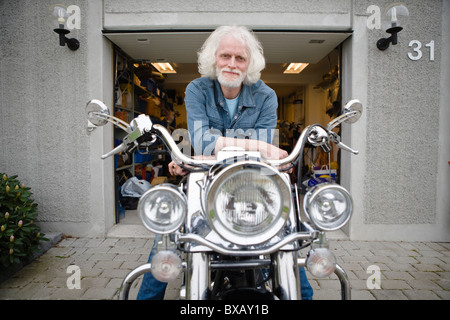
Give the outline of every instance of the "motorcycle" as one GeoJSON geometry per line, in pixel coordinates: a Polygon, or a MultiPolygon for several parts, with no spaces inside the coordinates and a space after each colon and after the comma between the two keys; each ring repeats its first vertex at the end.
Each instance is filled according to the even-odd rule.
{"type": "Polygon", "coordinates": [[[301,171],[304,146],[319,147],[325,152],[330,153],[332,142],[338,147],[354,154],[359,153],[341,142],[339,135],[332,130],[342,123],[355,123],[360,117],[363,109],[361,103],[355,99],[346,104],[341,115],[334,119],[325,127],[318,124],[309,125],[301,133],[297,142],[287,158],[276,160],[263,159],[258,152],[249,152],[233,148],[220,151],[214,159],[196,159],[182,153],[168,130],[162,125],[153,123],[148,115],[141,114],[129,123],[110,115],[108,107],[100,100],[93,99],[87,103],[86,110],[89,126],[93,128],[111,123],[127,132],[122,143],[101,158],[104,159],[121,152],[131,152],[137,149],[148,151],[158,139],[164,143],[173,160],[189,169],[189,173],[177,185],[165,183],[153,186],[139,198],[138,211],[143,224],[148,230],[160,236],[156,253],[150,262],[137,267],[126,276],[119,291],[119,299],[127,301],[132,283],[144,273],[151,272],[157,280],[168,282],[183,276],[183,284],[180,290],[180,299],[193,300],[259,299],[280,300],[301,300],[299,267],[305,267],[314,277],[323,278],[336,273],[341,285],[341,296],[343,300],[351,299],[351,286],[347,275],[329,248],[326,232],[338,230],[348,223],[353,212],[352,197],[346,189],[330,180],[317,184],[301,193],[301,171]],[[291,176],[287,171],[297,166],[297,181],[291,181],[291,176]],[[297,252],[309,247],[306,257],[300,257],[297,252]]]}

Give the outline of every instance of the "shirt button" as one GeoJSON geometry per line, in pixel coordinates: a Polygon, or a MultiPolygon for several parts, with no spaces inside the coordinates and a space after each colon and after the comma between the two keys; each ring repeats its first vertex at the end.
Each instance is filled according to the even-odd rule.
{"type": "Polygon", "coordinates": [[[234,119],[237,119],[237,116],[234,116],[234,119]]]}

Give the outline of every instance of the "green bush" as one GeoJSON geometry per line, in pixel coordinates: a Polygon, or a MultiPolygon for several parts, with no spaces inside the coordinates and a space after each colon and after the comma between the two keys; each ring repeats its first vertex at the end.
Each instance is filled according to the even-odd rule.
{"type": "Polygon", "coordinates": [[[0,268],[28,261],[33,257],[33,254],[38,248],[39,241],[47,241],[40,232],[40,228],[35,223],[38,214],[37,205],[31,197],[30,188],[26,187],[17,180],[17,176],[13,176],[9,177],[5,174],[0,173],[0,268]]]}

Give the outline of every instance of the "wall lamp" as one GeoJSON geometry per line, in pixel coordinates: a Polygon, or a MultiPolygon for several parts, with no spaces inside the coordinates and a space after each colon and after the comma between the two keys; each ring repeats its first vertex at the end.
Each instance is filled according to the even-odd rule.
{"type": "Polygon", "coordinates": [[[76,50],[81,46],[78,40],[74,38],[67,38],[66,35],[70,33],[70,30],[65,29],[65,25],[68,17],[69,17],[67,10],[64,6],[60,5],[54,5],[49,8],[49,13],[51,16],[53,22],[57,22],[57,26],[54,30],[59,36],[59,42],[60,46],[65,46],[67,43],[67,47],[72,50],[76,50]]]}
{"type": "Polygon", "coordinates": [[[398,15],[409,16],[409,12],[407,8],[403,5],[399,3],[394,3],[388,7],[386,12],[386,16],[390,16],[390,21],[387,23],[390,23],[390,27],[385,31],[392,35],[387,38],[382,38],[378,40],[376,45],[378,49],[383,51],[387,49],[391,45],[389,44],[396,45],[398,42],[398,34],[404,27],[399,26],[398,15]]]}

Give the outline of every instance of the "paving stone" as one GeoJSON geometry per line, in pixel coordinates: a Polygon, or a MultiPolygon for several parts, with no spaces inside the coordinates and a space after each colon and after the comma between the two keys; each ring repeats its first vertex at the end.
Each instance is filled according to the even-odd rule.
{"type": "Polygon", "coordinates": [[[138,261],[141,256],[140,254],[118,254],[114,257],[113,261],[138,261]]]}
{"type": "Polygon", "coordinates": [[[417,257],[405,256],[401,257],[396,257],[395,259],[391,257],[388,257],[394,261],[395,263],[404,264],[413,264],[418,263],[417,257]]]}
{"type": "Polygon", "coordinates": [[[106,269],[108,270],[104,270],[104,272],[100,275],[103,277],[111,279],[114,278],[119,278],[123,279],[129,274],[130,270],[124,269],[106,269]]]}
{"type": "Polygon", "coordinates": [[[387,271],[383,272],[383,274],[387,279],[394,280],[414,280],[414,278],[411,274],[407,272],[395,271],[387,271]]]}
{"type": "Polygon", "coordinates": [[[327,289],[324,289],[320,290],[314,291],[313,300],[340,300],[341,298],[341,294],[339,290],[327,289]]]}
{"type": "Polygon", "coordinates": [[[362,271],[366,270],[361,266],[361,264],[356,262],[350,263],[349,263],[344,262],[339,264],[346,272],[349,271],[362,271]]]}
{"type": "MultiPolygon", "coordinates": [[[[81,268],[80,266],[80,271],[81,277],[85,278],[85,277],[89,278],[90,277],[97,277],[103,273],[104,269],[96,267],[94,268],[81,268]]],[[[70,275],[69,273],[68,276],[70,275]]]]}
{"type": "Polygon", "coordinates": [[[91,300],[112,300],[116,298],[118,292],[118,288],[99,288],[95,287],[93,288],[88,288],[84,294],[82,295],[82,299],[91,300]]]}
{"type": "Polygon", "coordinates": [[[91,247],[93,248],[88,248],[85,253],[88,254],[92,254],[107,253],[109,252],[110,248],[106,247],[91,247]]]}
{"type": "Polygon", "coordinates": [[[100,239],[96,238],[97,239],[90,239],[85,245],[85,247],[90,248],[95,248],[99,247],[102,242],[104,242],[104,239],[100,239]]]}
{"type": "Polygon", "coordinates": [[[439,273],[433,272],[431,272],[413,271],[409,272],[415,279],[421,280],[425,280],[427,279],[432,280],[436,280],[441,279],[441,275],[440,277],[439,273]]]}
{"type": "Polygon", "coordinates": [[[314,291],[317,290],[321,289],[320,288],[319,283],[316,281],[318,280],[312,279],[309,277],[308,278],[309,282],[314,291]]]}
{"type": "Polygon", "coordinates": [[[435,272],[435,274],[439,275],[441,279],[443,279],[450,280],[450,271],[445,271],[441,272],[435,272]]]}
{"type": "Polygon", "coordinates": [[[422,271],[430,272],[443,271],[443,270],[440,266],[433,264],[422,264],[418,263],[420,264],[413,264],[411,265],[417,269],[417,270],[422,271]]]}
{"type": "Polygon", "coordinates": [[[102,270],[107,269],[118,269],[126,262],[120,261],[110,261],[104,260],[102,261],[97,261],[95,265],[95,268],[102,269],[102,270]]]}
{"type": "Polygon", "coordinates": [[[14,300],[21,299],[17,297],[17,293],[20,292],[21,289],[17,287],[18,288],[6,287],[0,287],[0,299],[3,300],[14,300]]]}
{"type": "Polygon", "coordinates": [[[440,300],[439,296],[435,293],[433,291],[427,290],[404,290],[403,292],[409,299],[410,300],[440,300]]]}
{"type": "Polygon", "coordinates": [[[74,247],[86,248],[86,246],[89,241],[89,239],[77,238],[79,239],[77,239],[69,246],[74,247]]]}
{"type": "Polygon", "coordinates": [[[373,254],[373,250],[362,248],[358,248],[354,249],[347,249],[347,253],[348,252],[350,256],[362,256],[360,257],[368,256],[372,256],[373,254]]]}
{"type": "Polygon", "coordinates": [[[450,290],[447,290],[443,291],[434,291],[439,298],[443,300],[450,300],[450,290]]]}
{"type": "Polygon", "coordinates": [[[422,257],[435,257],[439,258],[441,257],[445,257],[442,253],[437,251],[431,250],[421,250],[419,252],[422,257]]]}
{"type": "Polygon", "coordinates": [[[103,242],[98,246],[103,247],[114,247],[119,239],[117,238],[106,238],[108,239],[103,239],[103,242]]]}
{"type": "Polygon", "coordinates": [[[354,291],[369,291],[367,285],[367,280],[350,280],[351,285],[352,289],[352,293],[354,291]]]}
{"type": "MultiPolygon", "coordinates": [[[[372,272],[368,273],[366,270],[362,270],[360,271],[353,271],[357,277],[358,279],[366,281],[373,273],[372,272]]],[[[386,279],[385,275],[384,277],[384,272],[380,272],[380,278],[382,279],[386,279]]]]}
{"type": "Polygon", "coordinates": [[[407,280],[408,285],[412,287],[410,288],[419,288],[423,290],[440,290],[441,288],[439,285],[434,282],[430,280],[407,280]]]}
{"type": "MultiPolygon", "coordinates": [[[[379,263],[381,262],[374,263],[368,262],[366,263],[362,263],[360,264],[363,270],[367,271],[369,268],[370,267],[378,267],[380,271],[389,271],[393,270],[391,268],[393,267],[389,267],[386,263],[379,263]]],[[[392,263],[389,263],[389,265],[392,265],[392,263]]]]}
{"type": "Polygon", "coordinates": [[[328,279],[324,280],[320,279],[321,280],[317,280],[319,285],[320,290],[325,289],[340,289],[341,287],[340,282],[336,279],[328,279]]]}
{"type": "Polygon", "coordinates": [[[103,288],[107,286],[111,279],[110,278],[100,277],[94,277],[96,278],[90,277],[83,277],[81,280],[81,288],[85,288],[85,289],[93,287],[99,287],[103,288]]]}
{"type": "Polygon", "coordinates": [[[54,289],[51,293],[49,299],[54,300],[78,300],[82,299],[84,293],[85,293],[86,289],[68,289],[67,287],[65,288],[54,289]]]}
{"type": "Polygon", "coordinates": [[[65,288],[67,287],[67,283],[68,277],[64,277],[60,278],[59,277],[55,278],[48,283],[47,283],[46,287],[51,288],[65,288]]]}
{"type": "Polygon", "coordinates": [[[399,271],[406,272],[406,271],[410,272],[417,271],[417,270],[412,264],[406,263],[398,263],[392,262],[394,263],[386,263],[386,266],[392,271],[399,271]]]}
{"type": "Polygon", "coordinates": [[[378,300],[408,300],[408,297],[400,290],[372,290],[371,292],[375,297],[378,300]]]}
{"type": "Polygon", "coordinates": [[[90,260],[99,261],[99,260],[110,261],[114,260],[114,258],[118,255],[114,253],[98,253],[100,254],[95,254],[90,256],[89,258],[90,260]]]}
{"type": "Polygon", "coordinates": [[[444,248],[443,250],[447,251],[448,253],[450,250],[450,242],[446,242],[448,243],[435,243],[444,248]]]}
{"type": "Polygon", "coordinates": [[[143,264],[145,264],[141,261],[125,261],[120,267],[120,269],[124,269],[130,271],[134,269],[143,264]]]}
{"type": "Polygon", "coordinates": [[[436,284],[441,288],[450,292],[450,280],[448,279],[441,279],[443,280],[438,280],[432,281],[436,284]]]}
{"type": "MultiPolygon", "coordinates": [[[[55,300],[78,299],[117,299],[117,294],[124,277],[133,269],[146,262],[153,244],[153,239],[131,238],[74,238],[66,237],[30,264],[0,284],[0,299],[46,299],[55,300]],[[67,286],[67,280],[71,273],[67,273],[67,268],[72,265],[77,265],[81,272],[81,289],[70,290],[67,286]]],[[[340,266],[344,268],[352,284],[352,296],[354,300],[415,300],[419,299],[450,300],[450,243],[400,242],[332,240],[330,246],[340,266]],[[380,267],[381,290],[367,288],[367,280],[374,273],[366,271],[373,265],[380,267]]],[[[310,283],[314,290],[314,300],[337,300],[341,298],[339,281],[335,275],[322,279],[316,279],[307,272],[310,283]]],[[[180,283],[178,279],[168,284],[165,299],[177,299],[180,283]]],[[[142,275],[133,284],[130,291],[130,298],[135,299],[142,280],[142,275]]],[[[301,251],[306,254],[308,250],[301,251]]]]}
{"type": "MultiPolygon", "coordinates": [[[[29,283],[23,287],[19,288],[18,289],[15,294],[15,297],[14,295],[9,298],[20,299],[31,299],[42,290],[46,287],[46,284],[44,283],[31,282],[29,283]]],[[[3,298],[0,295],[0,297],[2,300],[3,298]]]]}
{"type": "Polygon", "coordinates": [[[381,288],[387,290],[393,290],[397,289],[400,290],[411,289],[411,287],[406,280],[382,280],[381,283],[381,288]]]}
{"type": "MultiPolygon", "coordinates": [[[[132,251],[136,248],[132,248],[125,246],[118,246],[120,247],[116,247],[108,248],[108,253],[121,254],[128,254],[132,253],[132,251]]],[[[141,247],[140,249],[142,249],[141,247]]]]}
{"type": "MultiPolygon", "coordinates": [[[[382,264],[388,263],[392,263],[393,261],[393,259],[392,258],[388,256],[372,255],[372,256],[367,257],[367,262],[369,262],[371,264],[384,263],[382,264]]],[[[416,261],[415,261],[413,262],[418,262],[416,261]]]]}
{"type": "Polygon", "coordinates": [[[354,300],[376,300],[376,299],[370,290],[358,290],[353,289],[351,293],[351,299],[354,300]]]}
{"type": "Polygon", "coordinates": [[[445,262],[440,263],[436,264],[443,270],[449,272],[450,272],[450,264],[445,262]]]}
{"type": "Polygon", "coordinates": [[[148,240],[149,239],[140,239],[122,238],[124,239],[120,239],[116,242],[115,247],[123,247],[123,246],[127,247],[131,249],[139,247],[143,247],[147,244],[148,240]]]}
{"type": "Polygon", "coordinates": [[[112,278],[114,279],[109,279],[111,280],[107,283],[106,288],[120,288],[121,284],[122,286],[123,279],[117,278],[112,278]]]}

